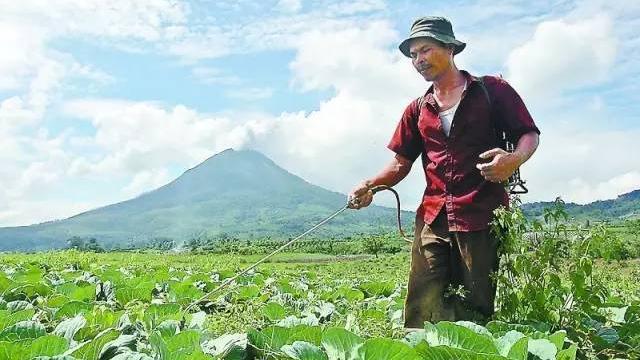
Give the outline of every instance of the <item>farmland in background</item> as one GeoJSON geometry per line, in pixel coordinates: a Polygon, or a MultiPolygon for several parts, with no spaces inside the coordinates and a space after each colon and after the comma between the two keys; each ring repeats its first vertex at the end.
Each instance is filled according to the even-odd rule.
{"type": "Polygon", "coordinates": [[[316,240],[301,243],[293,252],[281,254],[239,279],[226,290],[196,304],[189,312],[184,308],[277,246],[277,241],[259,243],[230,238],[215,246],[202,238],[179,251],[147,250],[102,253],[99,243],[79,238],[75,244],[80,249],[45,253],[0,255],[0,359],[241,359],[246,358],[307,359],[637,359],[640,355],[640,263],[638,259],[638,235],[633,221],[613,228],[601,223],[586,228],[571,222],[560,202],[542,212],[539,221],[527,221],[519,210],[499,213],[496,229],[504,236],[501,272],[496,276],[499,286],[498,311],[491,321],[426,324],[424,330],[406,336],[402,328],[402,313],[409,263],[408,249],[394,233],[376,236],[364,234],[336,242],[316,240]]]}

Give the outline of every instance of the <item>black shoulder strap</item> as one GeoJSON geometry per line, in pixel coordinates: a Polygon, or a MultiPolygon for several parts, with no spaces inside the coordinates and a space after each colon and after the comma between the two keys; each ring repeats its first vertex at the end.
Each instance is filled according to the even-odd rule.
{"type": "Polygon", "coordinates": [[[493,104],[492,98],[488,89],[485,83],[485,80],[486,76],[483,76],[479,78],[479,83],[482,90],[489,105],[490,110],[491,109],[493,104]]]}
{"type": "Polygon", "coordinates": [[[425,94],[421,96],[417,99],[417,109],[419,113],[424,106],[425,106],[426,98],[426,94],[425,94]]]}
{"type": "Polygon", "coordinates": [[[414,134],[418,135],[419,138],[421,138],[420,136],[418,124],[420,115],[422,109],[425,105],[426,100],[425,99],[426,94],[421,96],[416,99],[417,103],[416,110],[417,110],[415,116],[412,117],[411,122],[411,127],[413,132],[414,130],[414,134]]]}

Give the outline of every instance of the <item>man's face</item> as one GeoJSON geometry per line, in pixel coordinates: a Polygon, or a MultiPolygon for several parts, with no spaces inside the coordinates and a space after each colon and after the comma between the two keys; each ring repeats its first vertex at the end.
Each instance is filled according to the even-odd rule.
{"type": "Polygon", "coordinates": [[[420,74],[428,81],[435,81],[447,70],[452,66],[452,49],[442,46],[442,44],[428,38],[416,38],[411,40],[409,49],[413,65],[420,74]]]}

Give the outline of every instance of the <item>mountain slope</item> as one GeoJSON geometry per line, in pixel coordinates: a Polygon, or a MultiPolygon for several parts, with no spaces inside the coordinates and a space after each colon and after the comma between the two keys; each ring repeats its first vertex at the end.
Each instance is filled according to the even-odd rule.
{"type": "MultiPolygon", "coordinates": [[[[67,219],[24,227],[0,228],[0,250],[39,250],[65,247],[67,239],[73,236],[92,237],[108,247],[137,244],[159,237],[167,237],[181,242],[203,233],[214,234],[226,234],[242,238],[257,238],[261,237],[286,238],[300,233],[343,206],[346,200],[346,196],[311,184],[279,167],[272,161],[258,152],[249,150],[237,151],[229,149],[211,157],[166,185],[130,200],[82,213],[67,219]]],[[[360,211],[348,210],[319,230],[316,236],[347,236],[359,233],[394,229],[395,209],[374,206],[360,211]]],[[[408,226],[413,215],[404,211],[405,222],[408,226]]]]}
{"type": "MultiPolygon", "coordinates": [[[[583,205],[572,203],[565,203],[565,209],[570,217],[578,221],[592,220],[601,221],[606,220],[613,221],[640,218],[640,189],[618,196],[616,199],[598,201],[583,205]]],[[[522,208],[526,215],[530,217],[542,217],[543,209],[552,206],[554,202],[536,202],[536,203],[523,204],[522,208]]]]}

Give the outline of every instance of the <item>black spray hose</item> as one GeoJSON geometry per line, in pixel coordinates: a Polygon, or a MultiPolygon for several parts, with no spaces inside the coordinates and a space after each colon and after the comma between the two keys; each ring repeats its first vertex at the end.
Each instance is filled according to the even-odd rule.
{"type": "Polygon", "coordinates": [[[378,192],[385,190],[391,191],[395,196],[396,200],[397,214],[397,222],[398,228],[402,238],[409,243],[413,243],[413,240],[405,235],[401,225],[401,212],[400,201],[399,196],[396,190],[389,186],[385,185],[379,185],[371,188],[372,193],[375,194],[378,192]]]}

